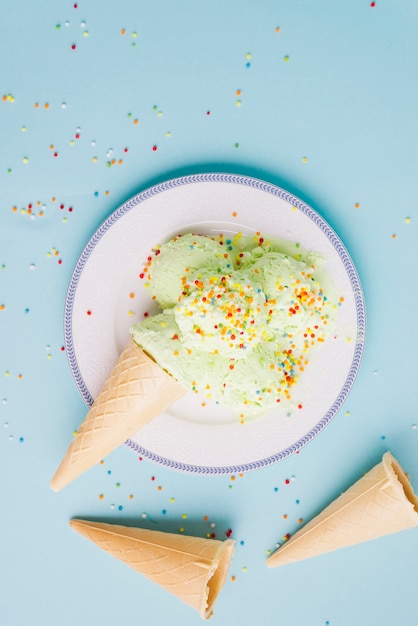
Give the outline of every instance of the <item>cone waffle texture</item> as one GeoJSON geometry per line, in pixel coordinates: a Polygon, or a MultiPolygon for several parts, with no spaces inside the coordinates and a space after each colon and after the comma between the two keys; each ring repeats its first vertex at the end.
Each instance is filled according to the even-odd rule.
{"type": "Polygon", "coordinates": [[[234,540],[220,540],[201,538],[112,524],[73,519],[70,523],[71,527],[113,556],[159,585],[196,610],[203,619],[208,619],[213,613],[213,606],[225,582],[234,549],[234,540]]]}
{"type": "Polygon", "coordinates": [[[131,338],[90,409],[76,436],[71,443],[63,460],[51,482],[52,489],[58,491],[88,469],[137,432],[150,421],[165,410],[174,402],[186,393],[183,387],[153,361],[131,338]]]}
{"type": "Polygon", "coordinates": [[[392,454],[388,452],[383,455],[382,462],[378,464],[299,531],[287,542],[268,558],[267,563],[268,567],[275,567],[308,558],[407,529],[418,525],[418,501],[407,476],[392,454]]]}

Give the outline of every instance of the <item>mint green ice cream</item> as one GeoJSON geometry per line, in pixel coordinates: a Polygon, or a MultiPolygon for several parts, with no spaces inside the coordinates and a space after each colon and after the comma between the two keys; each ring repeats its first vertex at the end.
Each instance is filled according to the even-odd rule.
{"type": "Polygon", "coordinates": [[[329,318],[335,307],[329,300],[315,277],[315,266],[310,257],[295,259],[257,235],[253,238],[239,235],[229,239],[221,235],[214,237],[185,234],[155,249],[149,267],[148,284],[152,297],[160,304],[161,312],[131,326],[131,333],[136,343],[153,356],[156,362],[189,390],[216,401],[243,417],[259,415],[290,399],[290,391],[307,365],[307,352],[324,341],[329,334],[329,318]]]}

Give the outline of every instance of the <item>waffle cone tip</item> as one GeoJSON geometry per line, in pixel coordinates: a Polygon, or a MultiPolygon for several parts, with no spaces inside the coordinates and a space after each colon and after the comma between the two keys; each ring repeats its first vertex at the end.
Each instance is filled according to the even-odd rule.
{"type": "Polygon", "coordinates": [[[58,491],[89,469],[113,450],[122,444],[187,392],[173,377],[166,372],[130,338],[86,416],[55,474],[51,481],[50,486],[54,491],[58,491]]]}

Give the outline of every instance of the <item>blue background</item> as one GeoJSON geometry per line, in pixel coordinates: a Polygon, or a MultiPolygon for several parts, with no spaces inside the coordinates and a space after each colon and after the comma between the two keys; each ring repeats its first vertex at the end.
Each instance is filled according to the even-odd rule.
{"type": "Polygon", "coordinates": [[[415,626],[418,620],[416,596],[418,529],[411,530],[271,571],[264,565],[270,549],[314,515],[391,450],[418,488],[416,377],[416,291],[418,96],[418,6],[414,0],[354,0],[347,2],[304,0],[252,0],[78,2],[18,0],[0,5],[0,366],[1,568],[0,623],[4,626],[75,626],[151,623],[192,625],[202,623],[194,611],[74,533],[67,524],[71,516],[88,517],[204,536],[211,532],[223,540],[231,529],[237,548],[228,578],[216,605],[212,624],[307,626],[415,626]],[[121,203],[150,185],[180,175],[212,171],[256,176],[298,195],[328,220],[350,252],[362,280],[368,315],[366,350],[357,381],[343,408],[321,435],[299,453],[278,464],[244,476],[204,477],[180,474],[142,460],[123,446],[59,494],[49,490],[49,481],[86,410],[73,381],[63,348],[63,313],[67,287],[76,261],[93,232],[121,203]]]}

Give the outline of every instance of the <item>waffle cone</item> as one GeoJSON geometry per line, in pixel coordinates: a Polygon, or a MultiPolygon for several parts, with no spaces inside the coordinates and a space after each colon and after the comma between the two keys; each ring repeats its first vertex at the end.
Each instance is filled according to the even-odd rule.
{"type": "Polygon", "coordinates": [[[180,535],[158,531],[112,524],[72,519],[69,524],[72,528],[104,550],[133,569],[139,572],[196,610],[203,619],[209,619],[213,613],[213,606],[225,582],[234,550],[234,541],[229,539],[224,541],[180,535]]]}
{"type": "Polygon", "coordinates": [[[132,436],[155,417],[164,411],[174,402],[186,393],[185,389],[151,359],[131,338],[116,363],[102,389],[92,405],[85,419],[68,449],[50,484],[51,488],[58,491],[91,467],[101,459],[132,436]]]}
{"type": "Polygon", "coordinates": [[[274,567],[316,556],[348,546],[374,539],[418,525],[418,498],[414,493],[408,477],[390,452],[386,452],[381,462],[372,469],[301,529],[294,536],[267,559],[267,567],[274,567]]]}

